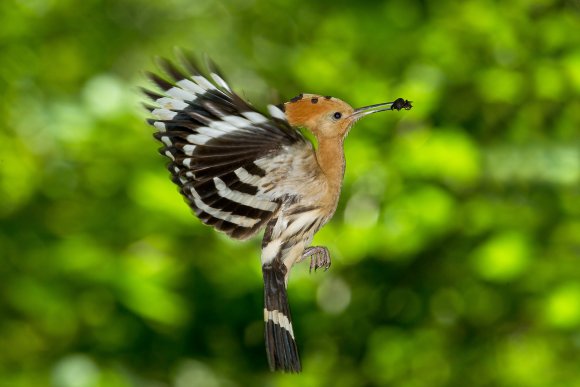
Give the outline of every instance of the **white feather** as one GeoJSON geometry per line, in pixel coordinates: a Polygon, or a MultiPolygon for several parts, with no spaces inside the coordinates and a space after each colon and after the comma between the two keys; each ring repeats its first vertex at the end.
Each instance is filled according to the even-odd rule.
{"type": "Polygon", "coordinates": [[[223,130],[212,128],[214,127],[199,127],[195,129],[198,133],[212,138],[216,138],[222,136],[229,132],[223,130]]]}
{"type": "Polygon", "coordinates": [[[277,106],[269,104],[268,107],[267,106],[269,112],[272,117],[282,120],[286,120],[286,116],[284,112],[279,108],[277,106]]]}
{"type": "Polygon", "coordinates": [[[295,338],[293,330],[292,325],[288,317],[281,312],[277,310],[268,311],[268,310],[264,308],[264,322],[271,321],[276,324],[288,331],[293,339],[295,338]]]}
{"type": "Polygon", "coordinates": [[[186,140],[191,143],[199,145],[202,145],[206,143],[212,139],[213,138],[202,134],[191,134],[186,137],[186,140]]]}
{"type": "Polygon", "coordinates": [[[162,142],[168,146],[172,146],[172,143],[169,137],[165,136],[162,136],[161,139],[162,142]]]}
{"type": "Polygon", "coordinates": [[[159,130],[159,131],[164,132],[166,131],[166,128],[165,123],[157,121],[155,121],[153,125],[155,125],[153,126],[159,130]]]}
{"type": "Polygon", "coordinates": [[[171,152],[167,151],[166,150],[165,155],[168,157],[174,161],[175,161],[175,158],[171,152]]]}
{"type": "Polygon", "coordinates": [[[229,116],[224,116],[222,119],[227,122],[239,128],[242,128],[246,126],[250,126],[251,122],[248,120],[239,116],[231,115],[229,116]]]}
{"type": "Polygon", "coordinates": [[[154,101],[162,107],[169,110],[182,110],[189,106],[189,104],[183,101],[172,98],[167,97],[163,97],[158,99],[154,101]]]}
{"type": "Polygon", "coordinates": [[[220,130],[224,132],[232,132],[240,129],[235,126],[223,121],[214,121],[210,123],[210,126],[215,129],[220,130]]]}
{"type": "Polygon", "coordinates": [[[216,90],[216,87],[204,77],[200,75],[195,75],[192,77],[197,84],[202,88],[205,90],[216,90]]]}
{"type": "Polygon", "coordinates": [[[218,85],[227,90],[231,92],[231,90],[229,86],[219,75],[215,73],[212,73],[210,74],[212,78],[218,85]]]}
{"type": "Polygon", "coordinates": [[[181,88],[177,87],[173,87],[165,92],[167,95],[175,99],[180,100],[189,101],[193,101],[197,98],[196,97],[195,95],[181,88]]]}
{"type": "MultiPolygon", "coordinates": [[[[187,144],[183,146],[183,151],[186,155],[191,156],[192,156],[196,146],[191,144],[187,144]]],[[[191,158],[188,158],[184,160],[187,160],[188,160],[188,164],[186,166],[190,167],[191,158]]],[[[184,165],[185,165],[185,161],[184,161],[184,165]]]]}
{"type": "Polygon", "coordinates": [[[254,123],[257,124],[263,123],[269,121],[266,117],[259,113],[255,112],[242,112],[241,114],[249,120],[254,123]]]}
{"type": "Polygon", "coordinates": [[[237,169],[234,172],[240,180],[244,183],[256,186],[258,186],[261,178],[260,176],[250,174],[245,168],[241,167],[237,169]]]}
{"type": "Polygon", "coordinates": [[[205,90],[190,80],[188,79],[184,79],[177,82],[175,83],[183,89],[194,93],[195,94],[204,94],[205,90]]]}
{"type": "Polygon", "coordinates": [[[266,246],[262,248],[261,260],[262,266],[271,263],[272,261],[277,255],[280,249],[281,244],[281,240],[280,239],[276,239],[271,241],[266,245],[266,246]]]}
{"type": "Polygon", "coordinates": [[[216,176],[213,180],[220,196],[240,204],[263,210],[272,212],[276,209],[277,205],[272,202],[258,199],[256,196],[232,190],[226,185],[224,181],[217,177],[216,176]]]}
{"type": "Polygon", "coordinates": [[[152,111],[152,114],[158,118],[162,120],[170,120],[174,118],[177,114],[177,112],[174,112],[163,108],[159,108],[152,111]]]}
{"type": "Polygon", "coordinates": [[[234,215],[229,212],[216,209],[207,205],[201,200],[200,196],[195,189],[191,186],[190,191],[193,196],[195,205],[200,209],[205,212],[214,217],[220,219],[230,222],[242,227],[253,227],[260,219],[252,219],[244,216],[234,215]]]}
{"type": "Polygon", "coordinates": [[[299,215],[295,216],[292,222],[282,234],[292,235],[296,234],[300,230],[305,227],[311,224],[316,222],[320,217],[320,212],[316,209],[311,211],[300,213],[299,215]]]}

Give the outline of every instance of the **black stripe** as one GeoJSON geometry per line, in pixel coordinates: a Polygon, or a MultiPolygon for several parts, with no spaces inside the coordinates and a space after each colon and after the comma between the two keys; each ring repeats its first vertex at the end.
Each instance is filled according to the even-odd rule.
{"type": "Polygon", "coordinates": [[[199,125],[199,124],[204,125],[203,123],[196,123],[196,120],[192,118],[192,113],[206,117],[209,119],[215,119],[215,117],[210,113],[206,111],[203,107],[199,105],[199,98],[194,101],[187,101],[188,105],[185,109],[177,110],[176,111],[178,114],[172,118],[172,121],[184,121],[192,123],[199,125]]]}
{"type": "Polygon", "coordinates": [[[188,107],[183,111],[187,113],[194,112],[202,114],[206,117],[214,119],[220,119],[225,113],[232,114],[239,114],[239,112],[231,99],[226,95],[219,91],[210,89],[201,94],[196,94],[196,99],[191,101],[188,107]]]}
{"type": "Polygon", "coordinates": [[[214,177],[218,177],[231,172],[247,164],[245,159],[241,161],[239,161],[222,165],[211,166],[206,166],[202,168],[191,168],[196,174],[197,178],[201,181],[204,181],[208,179],[213,179],[214,177]]]}
{"type": "Polygon", "coordinates": [[[213,227],[220,231],[227,233],[231,237],[237,239],[244,239],[254,234],[254,228],[243,227],[233,223],[220,219],[214,217],[196,207],[192,202],[190,205],[200,220],[205,224],[213,227]]]}
{"type": "Polygon", "coordinates": [[[253,235],[257,226],[249,228],[240,226],[236,224],[220,219],[214,217],[195,206],[195,203],[189,202],[190,207],[194,210],[194,212],[203,223],[207,225],[215,228],[220,231],[227,233],[231,237],[237,239],[245,239],[250,236],[253,235]]]}
{"type": "Polygon", "coordinates": [[[248,229],[231,222],[222,219],[216,218],[209,214],[203,211],[201,211],[199,215],[197,215],[202,222],[207,225],[214,227],[219,230],[228,233],[228,234],[233,232],[239,228],[243,229],[248,230],[248,229]]]}
{"type": "Polygon", "coordinates": [[[234,230],[229,234],[231,238],[238,239],[245,239],[253,235],[261,223],[258,223],[257,225],[251,228],[247,228],[239,226],[239,227],[234,230]]]}
{"type": "Polygon", "coordinates": [[[219,101],[219,103],[213,102],[206,102],[202,105],[212,114],[217,117],[221,117],[229,115],[233,115],[237,114],[237,110],[232,106],[228,105],[225,101],[219,101]]]}
{"type": "Polygon", "coordinates": [[[240,113],[243,112],[251,112],[249,111],[255,112],[256,110],[247,102],[237,94],[235,93],[231,93],[231,97],[234,104],[236,108],[240,113]]]}
{"type": "MultiPolygon", "coordinates": [[[[292,136],[292,133],[298,133],[296,130],[292,129],[289,131],[282,130],[286,128],[274,125],[270,122],[263,122],[254,126],[261,128],[265,132],[266,132],[268,137],[277,142],[284,144],[291,144],[295,142],[295,137],[292,136]]],[[[276,123],[283,123],[287,121],[277,120],[276,123]]]]}
{"type": "Polygon", "coordinates": [[[278,218],[272,218],[268,223],[265,230],[264,236],[262,240],[262,246],[261,244],[262,249],[271,241],[273,230],[278,220],[278,218]]]}
{"type": "Polygon", "coordinates": [[[297,240],[292,238],[292,236],[294,236],[298,233],[296,233],[289,237],[291,238],[282,242],[282,243],[279,250],[280,252],[281,253],[287,250],[297,244],[298,242],[297,240]]]}
{"type": "Polygon", "coordinates": [[[153,81],[161,90],[166,91],[172,88],[174,85],[168,81],[162,78],[158,75],[154,73],[148,71],[147,75],[151,81],[153,81]]]}
{"type": "Polygon", "coordinates": [[[164,70],[166,74],[170,76],[174,82],[189,78],[188,76],[171,61],[170,61],[165,58],[158,58],[158,63],[160,68],[164,70]]]}
{"type": "Polygon", "coordinates": [[[190,119],[189,121],[179,120],[168,120],[170,121],[156,120],[165,124],[166,132],[182,132],[188,134],[197,133],[197,128],[203,125],[194,123],[190,119]]]}
{"type": "Polygon", "coordinates": [[[229,212],[233,215],[243,216],[252,219],[262,219],[269,216],[272,213],[269,211],[263,210],[242,204],[220,196],[217,192],[216,194],[209,197],[203,200],[204,204],[215,209],[220,209],[218,210],[229,212]]]}
{"type": "Polygon", "coordinates": [[[158,106],[154,106],[148,103],[142,103],[141,105],[150,112],[154,112],[152,111],[159,108],[158,106]]]}
{"type": "Polygon", "coordinates": [[[194,184],[194,187],[196,191],[200,197],[201,200],[205,202],[205,199],[211,197],[217,193],[217,188],[216,190],[215,184],[213,180],[208,180],[203,182],[194,184]]]}
{"type": "Polygon", "coordinates": [[[237,175],[233,172],[231,172],[220,176],[220,179],[227,185],[225,186],[231,187],[231,185],[239,181],[239,179],[237,175]]]}
{"type": "MultiPolygon", "coordinates": [[[[254,160],[257,156],[256,154],[244,152],[245,153],[239,153],[233,152],[229,154],[219,154],[215,155],[207,154],[208,152],[204,155],[198,157],[197,151],[195,154],[194,162],[191,164],[191,168],[195,170],[217,167],[221,165],[244,164],[248,162],[248,160],[254,160]]],[[[230,170],[232,171],[237,168],[235,168],[230,170]]]]}
{"type": "Polygon", "coordinates": [[[258,187],[242,182],[239,178],[234,172],[231,172],[220,176],[220,179],[232,190],[240,192],[245,194],[252,195],[256,195],[258,191],[258,187]]]}
{"type": "Polygon", "coordinates": [[[164,95],[158,93],[147,89],[142,87],[140,87],[142,93],[143,93],[153,101],[157,101],[160,98],[164,97],[164,95]]]}
{"type": "Polygon", "coordinates": [[[235,229],[239,227],[239,225],[220,219],[212,226],[219,230],[228,234],[235,230],[235,229]]]}
{"type": "Polygon", "coordinates": [[[235,126],[237,130],[228,132],[218,137],[215,137],[215,140],[219,140],[223,142],[236,143],[242,139],[245,139],[248,143],[255,144],[265,144],[270,150],[274,149],[282,144],[288,143],[288,138],[284,139],[284,136],[280,133],[271,130],[267,127],[254,125],[250,127],[239,127],[235,126]]]}
{"type": "MultiPolygon", "coordinates": [[[[204,107],[206,107],[206,102],[218,104],[238,113],[237,109],[234,102],[230,96],[221,91],[211,89],[206,91],[202,96],[201,100],[204,107]]],[[[216,86],[214,81],[207,79],[216,86]]]]}
{"type": "MultiPolygon", "coordinates": [[[[258,219],[261,221],[263,221],[267,219],[271,216],[272,212],[264,210],[256,209],[252,207],[248,206],[243,206],[239,205],[235,209],[231,211],[233,214],[246,217],[253,219],[258,219]]],[[[254,227],[261,223],[259,221],[254,227]]]]}
{"type": "MultiPolygon", "coordinates": [[[[205,144],[200,145],[184,140],[187,135],[192,134],[198,134],[195,132],[190,133],[178,132],[174,132],[177,134],[173,137],[176,139],[174,145],[182,152],[184,145],[195,145],[194,156],[197,158],[201,158],[206,155],[210,156],[214,156],[222,155],[226,157],[234,155],[247,154],[253,157],[262,157],[256,150],[252,150],[256,153],[251,153],[251,146],[244,142],[235,143],[221,144],[213,140],[205,144]]],[[[172,132],[158,132],[161,133],[174,133],[172,132]]]]}
{"type": "Polygon", "coordinates": [[[301,231],[302,234],[306,234],[318,223],[317,221],[313,221],[308,225],[302,228],[301,231]]]}
{"type": "Polygon", "coordinates": [[[266,176],[266,171],[258,166],[253,162],[251,162],[244,166],[243,166],[246,170],[250,174],[262,177],[266,176]]]}
{"type": "Polygon", "coordinates": [[[239,182],[233,183],[230,187],[230,189],[243,193],[250,195],[256,195],[258,192],[258,187],[255,186],[250,184],[245,183],[241,181],[237,181],[239,182]]]}
{"type": "Polygon", "coordinates": [[[265,324],[265,334],[266,352],[269,365],[270,369],[273,371],[279,368],[278,364],[276,364],[276,348],[271,344],[275,342],[275,333],[276,327],[274,323],[268,320],[265,324]]]}
{"type": "Polygon", "coordinates": [[[196,75],[201,75],[201,72],[199,70],[199,66],[197,65],[197,61],[195,57],[192,52],[186,51],[181,51],[180,56],[181,61],[184,66],[188,72],[189,74],[196,75]]]}
{"type": "Polygon", "coordinates": [[[209,113],[209,112],[192,111],[188,111],[188,113],[191,118],[205,126],[208,126],[215,120],[210,117],[208,117],[209,113]]]}
{"type": "Polygon", "coordinates": [[[290,209],[286,212],[286,215],[294,215],[299,214],[304,212],[308,212],[316,209],[320,207],[315,206],[311,206],[299,205],[300,206],[296,206],[290,209]]]}

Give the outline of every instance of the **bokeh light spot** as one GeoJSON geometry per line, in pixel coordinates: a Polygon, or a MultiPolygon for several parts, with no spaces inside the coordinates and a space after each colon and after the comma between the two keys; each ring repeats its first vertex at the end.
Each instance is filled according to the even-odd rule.
{"type": "Polygon", "coordinates": [[[521,233],[515,232],[504,232],[493,237],[478,247],[471,257],[473,266],[478,275],[487,280],[501,282],[507,282],[512,280],[523,274],[530,262],[531,256],[531,247],[527,237],[521,233]]]}
{"type": "Polygon", "coordinates": [[[571,282],[559,286],[550,293],[549,293],[545,302],[545,317],[549,324],[555,327],[564,329],[577,327],[580,323],[580,282],[571,282]]]}
{"type": "Polygon", "coordinates": [[[330,314],[338,314],[344,311],[350,303],[351,299],[351,291],[349,286],[345,281],[338,277],[332,277],[323,282],[318,289],[317,294],[317,301],[321,309],[330,314]]]}
{"type": "Polygon", "coordinates": [[[93,387],[98,386],[99,370],[96,364],[89,356],[82,354],[73,354],[62,359],[54,366],[52,379],[55,387],[93,387]]]}

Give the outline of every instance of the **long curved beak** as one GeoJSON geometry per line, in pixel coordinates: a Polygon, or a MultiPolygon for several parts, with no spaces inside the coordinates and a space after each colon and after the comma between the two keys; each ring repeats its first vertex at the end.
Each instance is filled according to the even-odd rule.
{"type": "Polygon", "coordinates": [[[402,109],[409,110],[412,108],[411,101],[405,100],[403,98],[399,98],[395,100],[395,101],[370,105],[362,107],[355,109],[353,114],[349,117],[352,117],[358,119],[364,116],[375,113],[384,111],[393,110],[400,110],[402,109]]]}

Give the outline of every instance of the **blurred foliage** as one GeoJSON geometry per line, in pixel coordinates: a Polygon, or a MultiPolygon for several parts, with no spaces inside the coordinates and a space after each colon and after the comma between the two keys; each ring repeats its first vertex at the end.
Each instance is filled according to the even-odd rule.
{"type": "Polygon", "coordinates": [[[329,386],[580,386],[580,4],[578,0],[368,1],[211,0],[151,2],[143,0],[5,0],[0,3],[0,331],[0,385],[15,386],[329,386]],[[259,106],[306,92],[337,96],[357,106],[403,97],[414,101],[414,110],[377,115],[357,123],[346,142],[347,170],[342,198],[334,220],[315,237],[315,243],[329,246],[334,259],[331,271],[309,275],[306,263],[292,273],[289,293],[305,372],[299,376],[268,373],[262,341],[262,290],[258,239],[236,243],[200,224],[192,215],[169,180],[142,110],[137,86],[146,84],[141,71],[154,68],[154,55],[170,56],[175,45],[213,56],[235,87],[259,106]]]}

